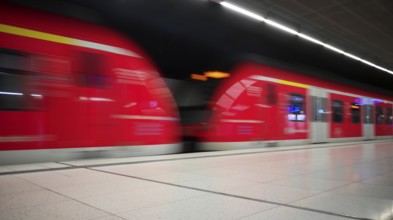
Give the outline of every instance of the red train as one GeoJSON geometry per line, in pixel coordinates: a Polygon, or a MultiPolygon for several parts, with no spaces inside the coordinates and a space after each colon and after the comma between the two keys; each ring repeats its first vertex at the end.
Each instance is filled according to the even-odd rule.
{"type": "Polygon", "coordinates": [[[144,53],[136,44],[112,31],[100,26],[61,16],[3,3],[0,6],[0,163],[5,164],[26,162],[66,160],[86,157],[144,155],[179,152],[181,146],[179,136],[180,131],[177,111],[170,92],[154,66],[144,53]]]}
{"type": "MultiPolygon", "coordinates": [[[[170,92],[153,64],[136,44],[112,31],[100,26],[48,13],[2,3],[0,7],[0,164],[4,164],[67,160],[90,157],[116,157],[174,153],[181,151],[179,118],[170,92]]],[[[221,83],[210,102],[211,113],[208,121],[200,126],[185,126],[186,135],[194,135],[203,150],[220,150],[279,145],[350,141],[372,139],[393,138],[392,112],[393,97],[359,88],[321,79],[294,71],[254,61],[242,62],[231,71],[231,77],[221,83]]]]}
{"type": "Polygon", "coordinates": [[[191,133],[198,134],[196,138],[199,142],[199,148],[207,150],[242,149],[240,148],[331,142],[355,141],[371,139],[384,139],[393,138],[392,110],[393,98],[388,95],[382,95],[377,92],[368,91],[364,88],[359,88],[319,78],[309,74],[304,74],[284,68],[279,68],[256,61],[245,61],[236,66],[230,73],[231,77],[223,81],[215,92],[209,106],[210,118],[196,130],[195,126],[189,126],[191,133]]]}

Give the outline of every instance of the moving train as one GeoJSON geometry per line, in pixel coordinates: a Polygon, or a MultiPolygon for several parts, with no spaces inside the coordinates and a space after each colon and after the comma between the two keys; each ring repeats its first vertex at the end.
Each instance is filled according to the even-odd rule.
{"type": "Polygon", "coordinates": [[[207,118],[199,123],[190,124],[185,127],[187,134],[194,134],[194,138],[198,143],[197,148],[201,150],[216,150],[241,149],[255,147],[294,145],[315,143],[356,141],[378,139],[393,139],[393,124],[392,119],[393,97],[371,90],[341,83],[337,80],[334,81],[322,78],[315,74],[298,72],[291,66],[279,64],[273,65],[258,58],[253,57],[252,59],[244,60],[235,65],[230,72],[231,77],[223,80],[216,89],[209,102],[207,118]]]}
{"type": "MultiPolygon", "coordinates": [[[[238,63],[230,72],[230,77],[220,82],[213,90],[213,96],[209,99],[208,114],[198,115],[191,111],[191,125],[180,124],[177,106],[168,87],[152,62],[137,44],[113,31],[99,25],[7,3],[0,3],[0,164],[12,164],[51,161],[60,161],[101,157],[121,157],[177,153],[183,151],[182,135],[197,143],[197,150],[221,150],[273,146],[393,138],[393,126],[392,119],[393,97],[375,91],[320,78],[315,75],[305,74],[292,69],[250,59],[238,63]],[[194,123],[201,118],[204,123],[194,123]]],[[[183,90],[176,95],[183,95],[187,92],[183,90]]],[[[187,110],[200,109],[191,107],[187,110]]]]}
{"type": "Polygon", "coordinates": [[[113,31],[98,25],[8,3],[1,2],[0,7],[0,164],[24,163],[44,161],[55,161],[94,157],[115,157],[175,153],[181,151],[179,119],[174,100],[167,86],[154,65],[137,44],[113,31]]]}

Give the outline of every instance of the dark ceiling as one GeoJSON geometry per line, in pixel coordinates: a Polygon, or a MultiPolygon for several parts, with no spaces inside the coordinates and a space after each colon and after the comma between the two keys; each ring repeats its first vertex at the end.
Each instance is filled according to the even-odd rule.
{"type": "MultiPolygon", "coordinates": [[[[393,95],[393,75],[382,71],[328,50],[318,45],[312,44],[296,36],[285,33],[275,28],[229,10],[209,0],[116,0],[108,1],[86,0],[33,0],[29,1],[12,0],[23,4],[110,26],[130,36],[142,46],[154,60],[164,75],[169,78],[186,79],[193,73],[199,73],[209,70],[226,68],[243,55],[252,54],[288,63],[300,69],[316,69],[318,73],[333,78],[341,78],[371,85],[393,95]]],[[[231,2],[273,20],[278,21],[302,33],[307,34],[355,55],[388,69],[393,69],[393,1],[389,0],[231,0],[231,2]]]]}

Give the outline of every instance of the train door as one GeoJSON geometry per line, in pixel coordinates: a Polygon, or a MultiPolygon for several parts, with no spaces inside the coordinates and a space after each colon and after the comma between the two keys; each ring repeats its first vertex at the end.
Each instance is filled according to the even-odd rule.
{"type": "Polygon", "coordinates": [[[310,90],[312,110],[311,127],[311,141],[312,143],[316,143],[327,142],[328,140],[328,131],[327,112],[327,91],[324,89],[313,87],[311,87],[310,90]]]}
{"type": "Polygon", "coordinates": [[[374,116],[375,117],[373,121],[375,122],[374,126],[375,136],[378,137],[387,137],[391,135],[392,135],[392,111],[391,104],[385,101],[379,100],[374,100],[374,105],[375,109],[374,116]]]}
{"type": "Polygon", "coordinates": [[[35,83],[35,76],[29,70],[29,62],[31,58],[31,54],[26,54],[22,51],[0,48],[0,149],[32,149],[43,146],[41,145],[45,140],[45,132],[44,115],[42,109],[42,95],[38,91],[38,87],[35,83]]]}
{"type": "Polygon", "coordinates": [[[375,128],[374,121],[373,105],[372,100],[369,98],[363,98],[363,139],[366,140],[374,139],[375,135],[375,128]]]}
{"type": "Polygon", "coordinates": [[[261,139],[270,141],[277,140],[279,139],[278,128],[278,118],[279,104],[278,106],[279,98],[279,94],[277,90],[277,85],[269,83],[267,83],[264,92],[265,90],[265,104],[267,104],[260,107],[259,110],[261,113],[262,119],[264,123],[262,125],[261,139]]]}
{"type": "Polygon", "coordinates": [[[115,129],[110,117],[110,114],[114,104],[113,89],[111,88],[110,77],[108,69],[108,61],[106,56],[101,54],[90,52],[80,51],[76,51],[75,56],[75,61],[77,78],[79,102],[78,106],[79,110],[79,114],[78,116],[84,130],[79,134],[84,146],[103,146],[112,144],[112,140],[116,137],[115,129]]]}

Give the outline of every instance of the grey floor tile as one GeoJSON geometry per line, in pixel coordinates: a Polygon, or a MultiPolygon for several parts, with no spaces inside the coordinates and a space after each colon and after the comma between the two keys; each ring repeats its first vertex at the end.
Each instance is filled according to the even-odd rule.
{"type": "Polygon", "coordinates": [[[208,190],[213,191],[222,192],[225,190],[235,189],[240,188],[251,186],[257,184],[253,181],[239,180],[229,178],[211,177],[206,177],[195,179],[190,181],[178,182],[180,185],[198,189],[208,190]]]}
{"type": "Polygon", "coordinates": [[[147,189],[138,189],[131,191],[122,192],[118,193],[92,197],[78,199],[81,201],[94,207],[107,211],[111,213],[117,213],[129,211],[137,209],[145,208],[167,203],[171,202],[180,201],[185,199],[207,195],[207,193],[175,187],[162,185],[158,187],[147,189]]]}
{"type": "Polygon", "coordinates": [[[393,217],[392,213],[393,201],[391,200],[381,199],[368,197],[348,195],[333,193],[325,193],[291,203],[293,205],[308,208],[327,211],[340,214],[363,218],[374,219],[390,219],[393,217]]]}
{"type": "Polygon", "coordinates": [[[331,192],[338,193],[356,195],[367,197],[381,198],[382,199],[393,200],[393,186],[384,186],[372,184],[358,183],[354,183],[344,187],[338,188],[331,192]]]}
{"type": "Polygon", "coordinates": [[[389,172],[381,175],[369,178],[362,180],[361,182],[369,184],[382,185],[389,186],[393,186],[393,172],[389,172]]]}
{"type": "Polygon", "coordinates": [[[177,172],[167,173],[161,173],[159,174],[146,177],[147,179],[162,182],[176,184],[182,184],[186,182],[194,181],[198,181],[200,179],[208,179],[208,177],[201,175],[191,173],[187,172],[179,172],[175,171],[177,172]]]}
{"type": "Polygon", "coordinates": [[[296,176],[298,177],[294,177],[283,179],[276,181],[272,181],[268,182],[268,184],[275,185],[286,186],[291,187],[311,190],[324,191],[350,184],[350,182],[339,181],[335,180],[324,179],[314,178],[307,176],[296,176]]]}
{"type": "Polygon", "coordinates": [[[50,203],[33,206],[11,209],[0,212],[0,219],[5,220],[19,219],[44,220],[51,220],[55,219],[60,220],[67,220],[94,219],[98,218],[102,216],[108,216],[108,213],[102,211],[75,201],[61,201],[63,202],[50,203]]]}
{"type": "Polygon", "coordinates": [[[250,181],[258,183],[263,183],[278,180],[284,179],[288,177],[289,176],[283,175],[282,175],[272,172],[267,172],[255,171],[253,172],[249,171],[245,171],[243,172],[242,172],[227,176],[227,178],[233,179],[250,181]]]}
{"type": "Polygon", "coordinates": [[[206,176],[221,177],[225,177],[230,176],[238,173],[242,171],[232,169],[224,168],[218,168],[214,167],[212,168],[207,168],[199,170],[192,172],[194,174],[202,175],[206,176]]]}
{"type": "Polygon", "coordinates": [[[162,170],[158,167],[151,166],[151,165],[147,167],[140,167],[142,166],[137,164],[137,165],[132,164],[130,165],[111,166],[109,167],[99,167],[94,169],[99,170],[106,171],[110,172],[129,176],[144,177],[154,176],[158,175],[165,174],[169,175],[177,173],[176,171],[162,170]]]}
{"type": "Polygon", "coordinates": [[[275,208],[260,212],[259,213],[242,218],[239,219],[244,220],[348,220],[352,218],[347,218],[339,216],[331,215],[299,209],[279,206],[275,208]]]}
{"type": "Polygon", "coordinates": [[[43,188],[36,185],[27,181],[10,175],[5,175],[7,176],[0,176],[0,196],[4,195],[5,194],[23,192],[38,190],[42,190],[43,188]]]}
{"type": "Polygon", "coordinates": [[[356,182],[380,175],[380,173],[378,172],[373,172],[367,169],[357,169],[353,167],[344,167],[340,168],[323,171],[315,172],[308,174],[310,177],[322,179],[326,179],[339,181],[352,182],[356,182]]]}
{"type": "Polygon", "coordinates": [[[239,188],[235,189],[223,190],[222,191],[228,194],[240,196],[248,198],[256,199],[274,202],[281,203],[288,203],[320,193],[320,191],[309,190],[290,187],[265,184],[257,184],[247,187],[239,188]]]}
{"type": "Polygon", "coordinates": [[[87,184],[92,183],[97,183],[108,182],[117,180],[120,181],[127,177],[123,177],[105,173],[86,169],[76,169],[74,170],[69,170],[53,171],[33,173],[21,174],[16,175],[20,178],[24,179],[40,186],[52,189],[57,187],[70,186],[75,186],[87,184]]]}
{"type": "Polygon", "coordinates": [[[0,196],[0,212],[9,209],[26,207],[31,206],[43,205],[48,204],[53,204],[65,201],[70,199],[56,193],[45,190],[36,190],[34,191],[21,192],[4,194],[0,196]]]}
{"type": "Polygon", "coordinates": [[[109,214],[110,215],[101,216],[97,218],[90,218],[93,220],[125,220],[125,218],[115,215],[109,214]]]}
{"type": "Polygon", "coordinates": [[[127,219],[215,219],[235,219],[275,207],[275,205],[235,198],[217,195],[209,195],[207,196],[199,197],[185,200],[142,209],[135,210],[131,212],[119,213],[119,215],[127,219]]]}
{"type": "Polygon", "coordinates": [[[51,190],[75,199],[85,198],[89,197],[102,196],[118,193],[137,190],[145,190],[147,189],[162,186],[160,184],[141,180],[126,178],[123,180],[117,180],[111,181],[90,183],[78,185],[64,186],[52,187],[51,190]]]}
{"type": "MultiPolygon", "coordinates": [[[[251,219],[341,219],[337,216],[326,215],[299,209],[280,207],[251,199],[282,203],[289,203],[296,206],[347,215],[375,219],[392,219],[393,195],[393,153],[392,142],[349,145],[344,147],[313,148],[291,151],[294,147],[259,149],[245,152],[255,152],[249,154],[202,158],[187,160],[157,161],[158,162],[106,166],[93,168],[97,170],[79,168],[74,169],[0,176],[0,219],[143,219],[221,219],[232,219],[244,217],[251,219]],[[283,149],[290,151],[259,153],[263,151],[283,149]],[[128,175],[151,180],[147,181],[121,175],[128,175]],[[218,195],[224,193],[245,198],[237,198],[230,196],[218,195]],[[203,190],[192,190],[185,187],[199,188],[203,190]],[[204,189],[215,192],[203,192],[204,189]],[[326,190],[335,191],[326,193],[326,190]]],[[[110,159],[105,162],[101,160],[77,161],[73,164],[100,164],[130,162],[139,162],[152,159],[149,157],[110,159]]],[[[62,168],[56,164],[43,163],[34,165],[2,166],[0,170],[27,170],[47,168],[62,168]]],[[[182,155],[161,155],[158,159],[178,158],[182,155]]],[[[229,152],[212,152],[218,156],[229,152]]],[[[211,156],[211,152],[204,152],[200,155],[211,156]]],[[[189,154],[184,157],[195,157],[196,154],[189,154]]]]}

